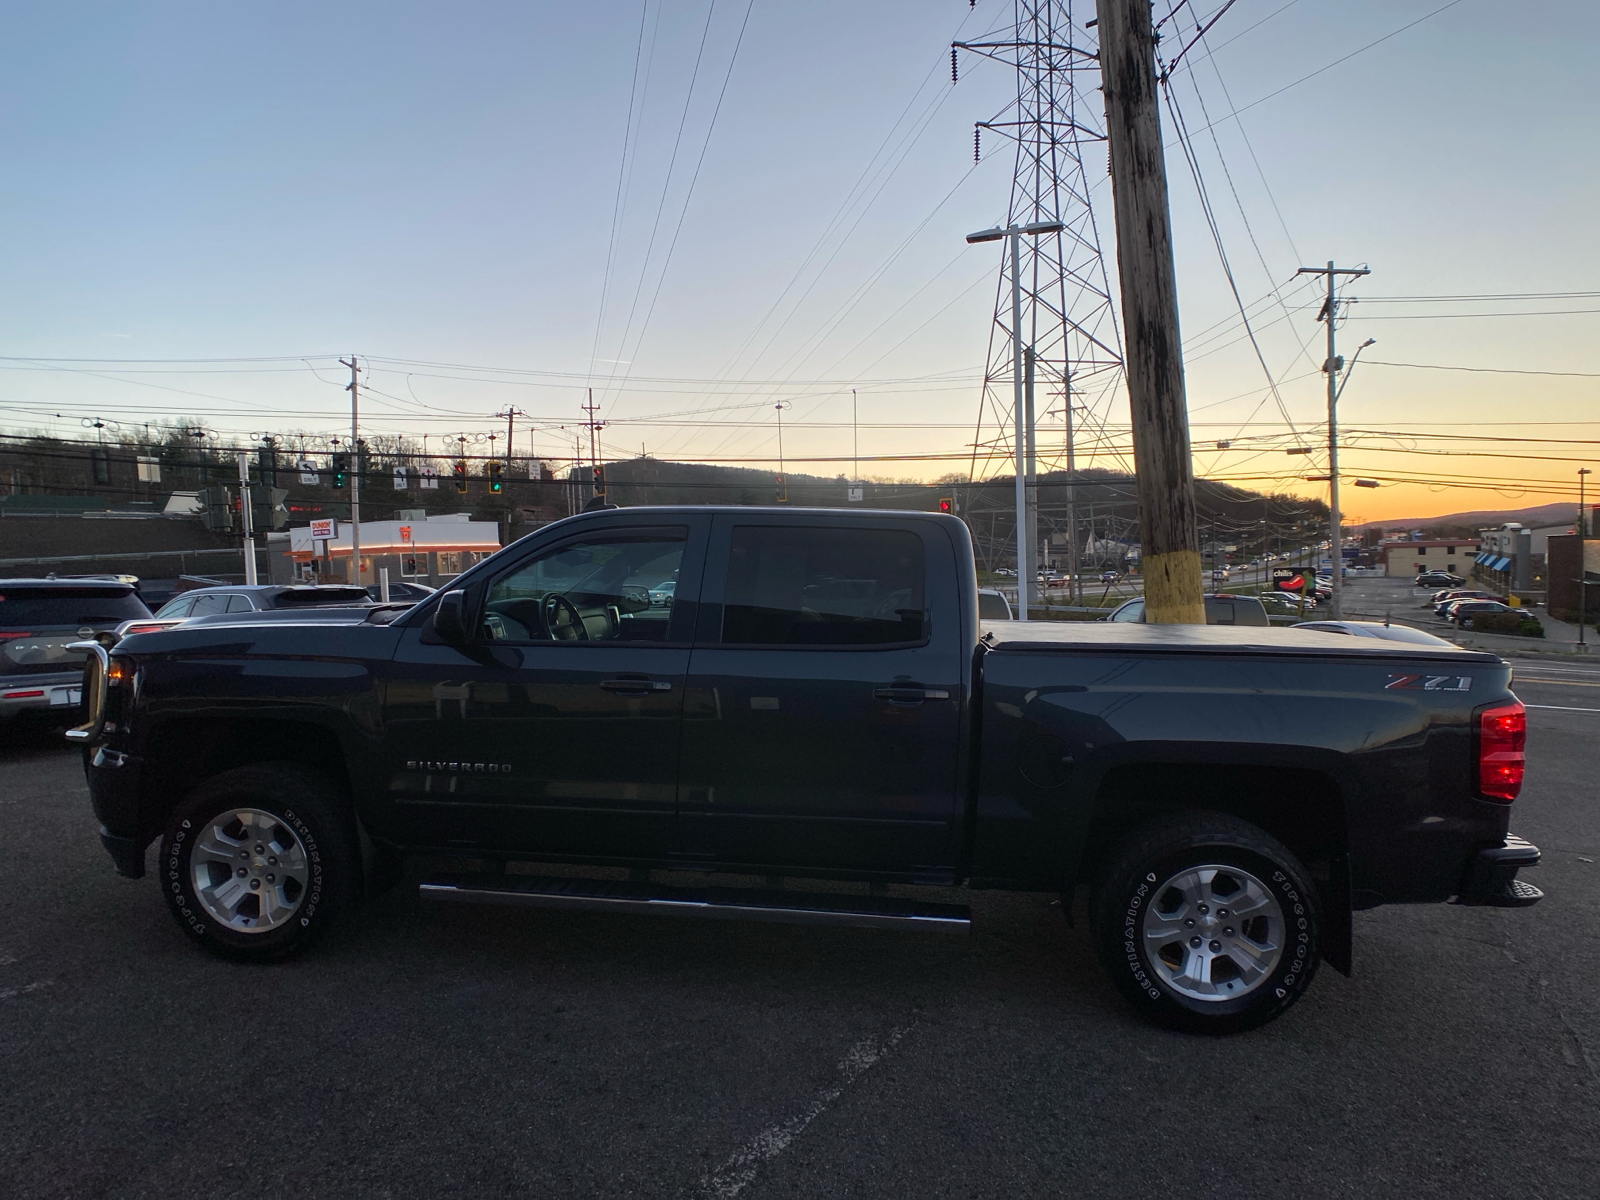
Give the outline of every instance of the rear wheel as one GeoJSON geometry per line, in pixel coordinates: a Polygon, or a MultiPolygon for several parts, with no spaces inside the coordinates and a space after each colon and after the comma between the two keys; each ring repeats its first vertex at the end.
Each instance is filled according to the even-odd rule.
{"type": "Polygon", "coordinates": [[[1232,1033],[1260,1026],[1285,1012],[1308,987],[1317,967],[1318,914],[1315,891],[1303,866],[1286,847],[1255,826],[1227,815],[1197,813],[1169,819],[1140,829],[1114,851],[1096,886],[1091,912],[1098,951],[1116,986],[1141,1014],[1158,1023],[1195,1032],[1232,1033]]]}
{"type": "Polygon", "coordinates": [[[176,810],[161,845],[161,879],[170,908],[183,930],[213,953],[240,961],[272,961],[305,950],[358,892],[359,861],[347,808],[329,781],[319,773],[291,763],[250,765],[223,773],[201,784],[176,810]]]}

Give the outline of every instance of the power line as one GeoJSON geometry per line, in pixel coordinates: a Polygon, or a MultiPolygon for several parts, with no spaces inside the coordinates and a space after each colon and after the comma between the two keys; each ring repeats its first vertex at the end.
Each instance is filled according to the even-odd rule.
{"type": "Polygon", "coordinates": [[[1444,364],[1402,363],[1380,360],[1366,359],[1369,365],[1403,368],[1482,373],[1585,378],[1600,378],[1600,372],[1581,372],[1532,369],[1494,368],[1444,364]]]}

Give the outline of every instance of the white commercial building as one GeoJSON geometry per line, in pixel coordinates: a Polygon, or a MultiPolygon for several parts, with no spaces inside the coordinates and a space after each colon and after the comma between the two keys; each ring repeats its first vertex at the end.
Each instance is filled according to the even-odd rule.
{"type": "MultiPolygon", "coordinates": [[[[391,581],[409,581],[436,587],[500,548],[499,527],[495,522],[472,521],[465,513],[404,520],[362,521],[360,531],[360,582],[369,585],[378,583],[378,570],[388,568],[391,581]]],[[[288,557],[295,578],[350,581],[351,531],[348,521],[338,521],[333,539],[314,541],[311,526],[290,528],[288,557]]]]}

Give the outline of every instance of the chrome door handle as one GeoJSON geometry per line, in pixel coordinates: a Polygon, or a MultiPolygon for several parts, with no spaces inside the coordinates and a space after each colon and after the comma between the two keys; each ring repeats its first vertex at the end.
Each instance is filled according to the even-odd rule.
{"type": "Polygon", "coordinates": [[[615,692],[644,694],[654,692],[669,692],[673,689],[670,681],[654,681],[646,679],[637,679],[621,678],[601,681],[599,685],[604,690],[615,692]]]}
{"type": "Polygon", "coordinates": [[[874,698],[894,703],[913,704],[928,700],[946,700],[951,697],[947,690],[926,688],[914,685],[881,687],[874,690],[874,698]]]}

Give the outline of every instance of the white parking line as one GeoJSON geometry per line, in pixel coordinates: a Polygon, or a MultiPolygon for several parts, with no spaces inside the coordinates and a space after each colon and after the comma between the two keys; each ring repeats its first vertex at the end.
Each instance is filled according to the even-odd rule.
{"type": "Polygon", "coordinates": [[[47,988],[53,985],[54,980],[45,980],[14,988],[0,989],[0,1001],[7,1000],[47,988]]]}
{"type": "Polygon", "coordinates": [[[752,1181],[761,1165],[777,1157],[858,1078],[881,1060],[907,1032],[908,1026],[893,1029],[881,1042],[876,1037],[868,1037],[852,1046],[840,1064],[838,1078],[817,1095],[800,1115],[765,1129],[736,1151],[719,1167],[702,1181],[701,1194],[716,1200],[731,1200],[752,1181]]]}

